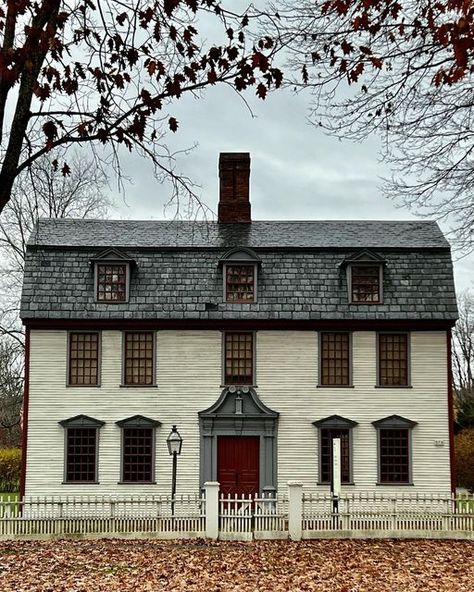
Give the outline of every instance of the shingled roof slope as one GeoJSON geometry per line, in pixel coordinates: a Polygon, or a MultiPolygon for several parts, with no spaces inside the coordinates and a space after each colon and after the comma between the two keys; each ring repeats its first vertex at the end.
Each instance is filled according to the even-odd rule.
{"type": "Polygon", "coordinates": [[[362,221],[294,222],[253,222],[249,224],[219,225],[215,223],[54,220],[41,220],[29,243],[26,259],[21,309],[22,319],[144,319],[335,320],[409,320],[414,319],[454,321],[457,313],[450,249],[435,222],[366,222],[362,221]],[[219,260],[233,246],[252,247],[261,259],[258,275],[258,301],[249,305],[223,303],[223,275],[219,260]],[[131,268],[129,303],[111,304],[95,301],[94,271],[91,261],[108,246],[120,249],[137,264],[131,268]],[[369,249],[384,260],[383,303],[368,306],[348,303],[347,275],[341,263],[363,249],[369,249]]]}
{"type": "Polygon", "coordinates": [[[28,246],[84,248],[88,247],[155,248],[228,248],[236,246],[245,246],[253,248],[298,249],[361,249],[365,248],[384,249],[418,249],[449,248],[449,244],[436,223],[431,221],[346,221],[342,220],[322,221],[255,221],[250,224],[219,224],[214,222],[90,220],[52,219],[41,219],[30,238],[28,246]]]}

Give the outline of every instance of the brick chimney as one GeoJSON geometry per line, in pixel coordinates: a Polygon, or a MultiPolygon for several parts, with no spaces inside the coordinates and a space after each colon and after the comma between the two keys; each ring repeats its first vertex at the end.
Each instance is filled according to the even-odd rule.
{"type": "Polygon", "coordinates": [[[251,223],[251,206],[249,198],[250,153],[221,153],[219,159],[220,191],[218,209],[218,222],[223,224],[228,223],[251,223]]]}

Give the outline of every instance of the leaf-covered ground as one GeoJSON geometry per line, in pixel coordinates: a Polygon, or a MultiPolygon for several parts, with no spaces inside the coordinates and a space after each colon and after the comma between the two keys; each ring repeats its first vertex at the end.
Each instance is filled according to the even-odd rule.
{"type": "Polygon", "coordinates": [[[247,543],[229,542],[210,543],[203,541],[142,541],[109,540],[97,541],[1,542],[0,547],[0,592],[115,592],[167,591],[208,592],[254,591],[265,592],[311,591],[332,592],[390,592],[433,591],[474,592],[474,542],[460,541],[342,541],[311,541],[296,543],[285,541],[271,541],[247,543]]]}

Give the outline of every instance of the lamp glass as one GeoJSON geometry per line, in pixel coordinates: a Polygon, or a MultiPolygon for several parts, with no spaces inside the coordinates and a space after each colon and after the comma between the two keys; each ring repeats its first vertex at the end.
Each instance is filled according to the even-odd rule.
{"type": "Polygon", "coordinates": [[[170,455],[177,454],[178,456],[181,452],[182,444],[182,439],[175,425],[173,427],[167,439],[167,443],[168,449],[170,455]]]}

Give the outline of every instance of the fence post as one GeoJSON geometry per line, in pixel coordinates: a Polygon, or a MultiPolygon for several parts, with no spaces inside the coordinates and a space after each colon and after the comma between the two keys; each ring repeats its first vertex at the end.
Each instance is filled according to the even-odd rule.
{"type": "Polygon", "coordinates": [[[219,482],[207,482],[204,484],[205,494],[206,524],[206,537],[214,540],[218,540],[219,528],[219,482]]]}
{"type": "Polygon", "coordinates": [[[302,514],[303,506],[302,491],[303,483],[298,481],[288,481],[288,506],[289,536],[291,540],[299,541],[302,537],[302,514]]]}

